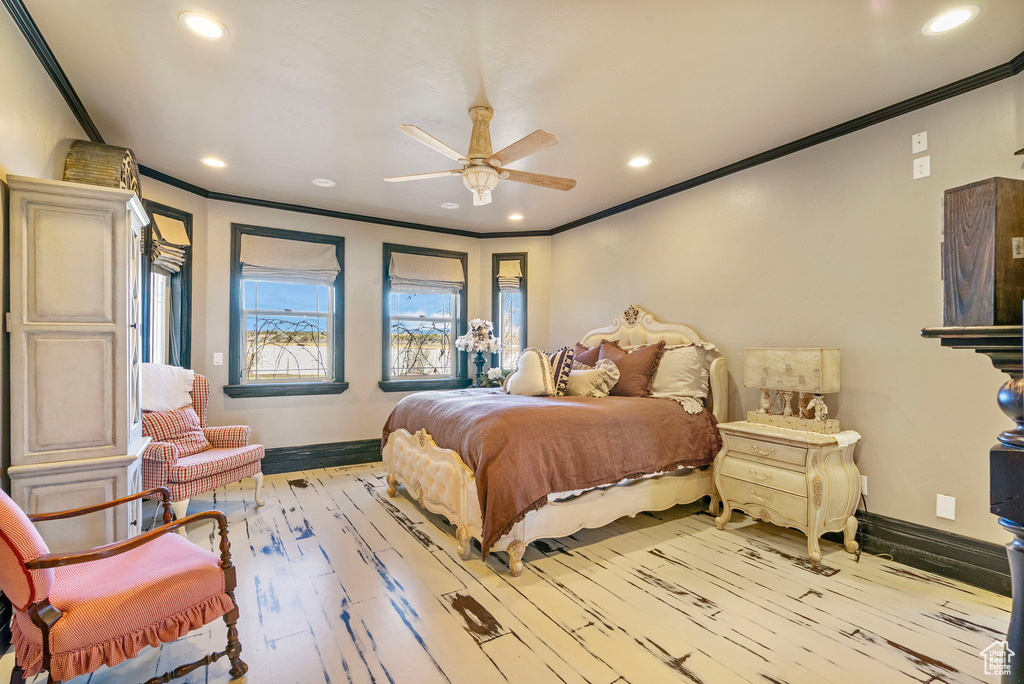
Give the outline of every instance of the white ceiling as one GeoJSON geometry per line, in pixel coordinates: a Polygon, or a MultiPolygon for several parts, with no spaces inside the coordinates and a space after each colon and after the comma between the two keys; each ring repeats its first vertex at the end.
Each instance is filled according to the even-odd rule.
{"type": "Polygon", "coordinates": [[[929,18],[957,4],[957,0],[631,0],[394,0],[361,2],[330,0],[165,0],[27,0],[27,6],[108,143],[133,147],[142,164],[218,192],[477,231],[546,230],[1003,63],[1023,49],[1024,3],[1019,0],[969,0],[982,9],[975,21],[948,34],[928,38],[919,30],[929,18]],[[565,192],[501,181],[489,206],[475,207],[458,177],[389,185],[381,177],[449,169],[454,163],[399,133],[397,123],[413,123],[462,152],[469,148],[469,105],[486,101],[495,108],[491,133],[495,150],[540,127],[553,132],[561,143],[509,167],[578,179],[577,189],[565,192]],[[187,9],[211,14],[229,26],[229,39],[211,43],[183,30],[176,16],[187,9]],[[219,156],[230,165],[217,171],[198,163],[202,156],[219,156]],[[625,161],[639,154],[655,160],[645,170],[626,167],[625,161]],[[318,188],[309,181],[322,176],[337,181],[335,189],[318,188]],[[439,207],[450,200],[462,205],[455,211],[439,207]],[[506,219],[514,211],[527,217],[517,223],[506,219]]]}

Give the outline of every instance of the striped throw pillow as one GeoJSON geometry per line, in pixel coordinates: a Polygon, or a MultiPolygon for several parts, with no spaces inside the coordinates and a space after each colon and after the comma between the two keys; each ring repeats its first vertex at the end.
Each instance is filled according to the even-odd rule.
{"type": "Polygon", "coordinates": [[[184,457],[205,451],[212,448],[201,427],[199,418],[192,405],[171,411],[149,412],[143,412],[143,434],[150,437],[155,441],[172,443],[178,447],[179,456],[184,457]]]}

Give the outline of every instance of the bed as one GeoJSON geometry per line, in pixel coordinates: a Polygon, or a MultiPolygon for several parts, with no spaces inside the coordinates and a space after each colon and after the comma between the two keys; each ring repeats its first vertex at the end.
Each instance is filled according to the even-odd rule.
{"type": "MultiPolygon", "coordinates": [[[[620,481],[574,491],[552,491],[496,538],[492,528],[485,543],[485,521],[479,497],[482,488],[469,464],[452,447],[458,444],[468,453],[466,442],[449,430],[439,445],[429,429],[390,429],[394,413],[385,429],[386,436],[382,452],[390,497],[396,496],[400,484],[421,507],[445,517],[455,528],[460,558],[468,559],[472,552],[472,539],[478,539],[485,552],[508,552],[510,574],[521,575],[526,546],[535,540],[568,536],[583,528],[599,528],[623,516],[634,516],[641,512],[663,510],[678,504],[695,502],[709,495],[713,514],[718,508],[711,467],[670,467],[661,472],[633,476],[620,481]]],[[[606,327],[591,330],[579,341],[586,346],[595,346],[603,339],[615,340],[625,345],[650,344],[663,340],[669,345],[706,343],[690,326],[656,321],[652,315],[633,305],[606,327]]],[[[713,359],[709,371],[710,395],[706,401],[704,415],[692,417],[711,426],[716,438],[715,422],[728,420],[728,373],[724,358],[713,359]]],[[[645,402],[646,413],[669,410],[660,402],[676,405],[669,400],[621,398],[598,399],[559,397],[567,405],[571,400],[645,402]]],[[[409,400],[439,406],[456,405],[460,398],[453,393],[431,397],[429,392],[405,398],[399,407],[409,400]]],[[[478,394],[471,400],[478,405],[500,401],[495,395],[478,394]]],[[[556,398],[522,397],[519,403],[541,404],[542,398],[552,403],[556,398]]],[[[620,441],[616,445],[625,455],[631,448],[620,441]]],[[[533,415],[552,415],[553,407],[544,407],[549,413],[533,415]]]]}

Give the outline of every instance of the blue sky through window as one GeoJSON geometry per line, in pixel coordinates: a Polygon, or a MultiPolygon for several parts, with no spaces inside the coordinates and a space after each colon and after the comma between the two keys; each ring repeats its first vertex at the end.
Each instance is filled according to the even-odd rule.
{"type": "MultiPolygon", "coordinates": [[[[286,283],[266,281],[244,280],[243,285],[244,299],[243,308],[248,309],[258,309],[266,311],[279,311],[283,312],[294,311],[328,313],[330,305],[331,287],[299,283],[286,283]]],[[[302,319],[288,316],[278,316],[278,318],[292,322],[302,319]]],[[[251,317],[246,326],[250,330],[254,329],[251,317]]]]}

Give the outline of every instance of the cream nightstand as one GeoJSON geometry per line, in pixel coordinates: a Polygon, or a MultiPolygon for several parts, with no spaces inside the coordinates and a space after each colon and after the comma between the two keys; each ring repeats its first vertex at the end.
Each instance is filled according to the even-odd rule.
{"type": "Polygon", "coordinates": [[[844,531],[845,549],[853,554],[859,548],[855,539],[857,520],[854,516],[860,495],[860,474],[853,460],[853,453],[860,435],[852,430],[830,435],[744,422],[719,423],[724,445],[714,464],[715,487],[723,505],[723,510],[716,523],[721,530],[729,520],[733,509],[739,509],[758,519],[805,532],[808,537],[808,552],[812,563],[816,565],[822,561],[818,538],[825,532],[844,531]]]}

